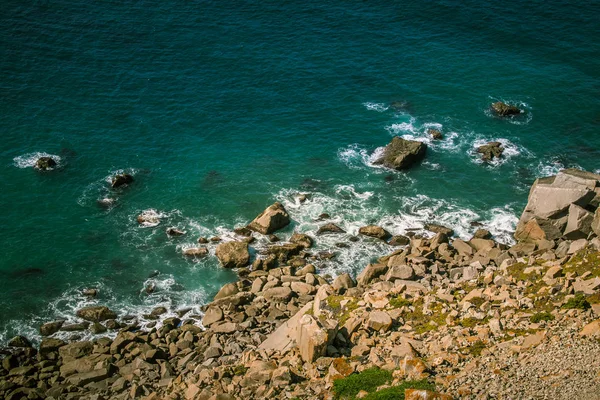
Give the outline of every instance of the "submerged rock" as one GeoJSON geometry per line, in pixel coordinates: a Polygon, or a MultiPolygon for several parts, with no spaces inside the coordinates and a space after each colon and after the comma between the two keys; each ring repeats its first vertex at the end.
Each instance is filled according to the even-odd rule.
{"type": "Polygon", "coordinates": [[[53,158],[46,156],[42,157],[40,157],[36,162],[34,166],[36,169],[44,171],[53,169],[57,165],[56,161],[53,158]]]}
{"type": "Polygon", "coordinates": [[[341,228],[335,224],[331,223],[328,223],[318,228],[317,235],[320,235],[330,233],[345,233],[345,231],[341,228]]]}
{"type": "Polygon", "coordinates": [[[184,250],[183,253],[185,256],[194,257],[203,257],[207,255],[208,255],[208,249],[204,247],[197,247],[195,248],[189,248],[184,250]]]}
{"type": "Polygon", "coordinates": [[[513,105],[510,105],[500,101],[491,104],[491,109],[495,114],[499,116],[504,117],[521,114],[521,110],[517,107],[513,105]]]}
{"type": "Polygon", "coordinates": [[[167,227],[166,234],[169,236],[174,237],[181,236],[185,234],[185,232],[177,228],[173,227],[169,227],[168,229],[167,227]]]}
{"type": "Polygon", "coordinates": [[[131,184],[134,180],[133,176],[129,174],[125,173],[121,174],[118,174],[113,177],[112,178],[111,183],[111,187],[114,188],[118,188],[127,185],[131,184]]]}
{"type": "Polygon", "coordinates": [[[442,132],[436,129],[428,129],[427,132],[432,138],[436,140],[439,140],[443,139],[443,135],[442,132]]]}
{"type": "Polygon", "coordinates": [[[381,166],[382,165],[388,168],[399,170],[407,169],[424,158],[426,153],[427,145],[421,142],[408,140],[398,137],[394,137],[390,143],[386,147],[381,157],[373,163],[381,166]]]}
{"type": "Polygon", "coordinates": [[[281,203],[277,202],[267,208],[250,223],[247,227],[250,229],[263,234],[270,234],[286,226],[291,222],[288,214],[284,207],[281,203]]]}
{"type": "Polygon", "coordinates": [[[504,148],[500,142],[490,142],[485,145],[483,145],[477,148],[478,153],[482,154],[481,159],[484,161],[489,162],[496,158],[500,158],[504,152],[504,148]]]}

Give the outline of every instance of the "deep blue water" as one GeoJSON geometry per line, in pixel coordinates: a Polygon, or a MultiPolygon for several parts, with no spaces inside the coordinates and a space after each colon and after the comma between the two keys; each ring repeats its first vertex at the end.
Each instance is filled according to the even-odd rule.
{"type": "MultiPolygon", "coordinates": [[[[397,235],[431,220],[451,226],[467,239],[475,228],[469,223],[479,220],[502,241],[508,242],[532,180],[567,167],[599,170],[600,88],[600,1],[573,4],[557,1],[491,3],[478,1],[264,2],[236,1],[106,2],[5,0],[0,13],[0,175],[1,235],[0,284],[0,340],[20,332],[33,336],[39,322],[58,317],[72,319],[75,308],[94,302],[110,305],[121,314],[143,313],[162,303],[172,310],[208,302],[221,285],[236,278],[234,273],[220,268],[213,256],[196,263],[182,257],[180,249],[194,245],[199,236],[231,238],[231,228],[245,224],[276,199],[285,204],[295,222],[279,236],[286,238],[295,230],[314,234],[318,214],[328,211],[351,235],[366,223],[379,223],[397,235]],[[398,135],[430,142],[426,162],[406,172],[392,172],[371,166],[372,153],[398,135]],[[504,160],[491,166],[479,162],[473,147],[491,140],[501,140],[506,148],[504,160]],[[496,99],[518,104],[526,113],[511,121],[494,118],[487,109],[496,99]],[[136,180],[132,186],[115,194],[108,189],[107,178],[122,169],[133,173],[136,180]],[[157,228],[142,228],[134,219],[147,208],[155,208],[166,216],[157,228]],[[38,152],[55,156],[61,167],[43,174],[30,167],[38,152]],[[100,296],[91,302],[77,294],[82,287],[100,287],[100,296]],[[445,140],[431,143],[425,131],[431,126],[443,130],[445,140]],[[97,200],[106,196],[117,197],[117,206],[108,210],[97,207],[97,200]],[[169,239],[164,230],[174,225],[188,232],[183,238],[169,239]],[[298,192],[312,193],[312,199],[302,206],[294,199],[298,192]],[[402,112],[388,107],[393,100],[409,102],[402,112]],[[158,288],[149,296],[143,289],[152,283],[158,288]]],[[[319,266],[324,272],[359,271],[369,260],[391,249],[365,240],[344,251],[333,246],[343,238],[326,238],[318,241],[318,249],[336,248],[338,259],[319,266]]]]}

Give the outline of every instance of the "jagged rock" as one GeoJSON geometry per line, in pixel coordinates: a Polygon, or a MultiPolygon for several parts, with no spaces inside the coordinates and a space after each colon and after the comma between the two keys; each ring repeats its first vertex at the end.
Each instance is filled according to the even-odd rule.
{"type": "Polygon", "coordinates": [[[76,313],[77,316],[85,320],[93,322],[101,322],[110,319],[117,319],[117,314],[105,306],[89,306],[91,307],[86,307],[79,310],[76,313]]]}
{"type": "Polygon", "coordinates": [[[34,167],[39,170],[45,171],[47,170],[51,170],[57,165],[56,161],[52,158],[51,157],[43,156],[38,159],[35,163],[34,167]]]}
{"type": "Polygon", "coordinates": [[[281,203],[277,202],[267,208],[248,225],[248,228],[257,232],[264,234],[270,234],[286,226],[291,222],[288,214],[284,207],[281,203]]]}
{"type": "Polygon", "coordinates": [[[478,153],[482,154],[481,159],[484,161],[489,162],[496,158],[500,158],[504,152],[504,148],[500,142],[490,142],[481,146],[476,149],[478,153]]]}
{"type": "Polygon", "coordinates": [[[328,335],[326,330],[322,328],[317,320],[312,315],[304,315],[300,320],[298,326],[296,340],[301,358],[306,362],[313,362],[319,357],[324,356],[325,354],[328,343],[328,335]]]}
{"type": "Polygon", "coordinates": [[[402,265],[395,265],[390,268],[385,277],[385,281],[393,281],[397,279],[406,280],[410,280],[415,277],[415,273],[412,267],[408,265],[404,264],[402,265]]]}
{"type": "Polygon", "coordinates": [[[131,184],[134,180],[133,176],[129,174],[125,173],[123,174],[118,174],[112,177],[111,184],[112,188],[118,188],[127,185],[131,184]]]}
{"type": "Polygon", "coordinates": [[[204,247],[198,247],[194,248],[188,248],[183,251],[184,256],[195,257],[203,257],[207,255],[208,255],[208,249],[204,247]]]}
{"type": "Polygon", "coordinates": [[[343,229],[336,225],[332,223],[328,223],[318,228],[317,235],[320,235],[330,233],[346,233],[343,229]]]}
{"type": "Polygon", "coordinates": [[[431,129],[431,128],[427,130],[427,133],[435,140],[439,140],[443,139],[443,135],[442,132],[436,129],[431,129]]]}
{"type": "Polygon", "coordinates": [[[57,320],[59,321],[54,321],[46,323],[40,326],[40,334],[43,336],[49,336],[59,331],[65,321],[63,320],[57,320]]]}
{"type": "Polygon", "coordinates": [[[406,236],[400,235],[396,235],[391,238],[388,244],[389,244],[393,246],[404,246],[409,244],[410,243],[410,239],[406,236]]]}
{"type": "Polygon", "coordinates": [[[231,296],[237,294],[239,291],[238,286],[234,283],[229,283],[223,286],[222,286],[218,293],[215,296],[213,300],[216,300],[231,296]]]}
{"type": "Polygon", "coordinates": [[[309,248],[313,246],[313,241],[311,237],[305,234],[299,233],[294,233],[291,237],[289,241],[292,243],[298,244],[305,248],[309,248]]]}
{"type": "Polygon", "coordinates": [[[365,286],[369,283],[374,279],[386,273],[388,269],[387,265],[379,264],[369,264],[363,270],[357,277],[357,282],[359,286],[365,286]]]}
{"type": "Polygon", "coordinates": [[[454,235],[454,233],[453,229],[446,227],[442,225],[431,223],[427,223],[429,224],[425,224],[424,229],[436,233],[442,233],[450,237],[454,235]]]}
{"type": "Polygon", "coordinates": [[[276,370],[277,366],[273,361],[267,361],[257,360],[253,361],[245,375],[243,380],[240,382],[240,386],[245,387],[250,387],[257,386],[265,384],[270,381],[274,371],[276,370]]]}
{"type": "Polygon", "coordinates": [[[250,257],[247,242],[241,242],[233,241],[231,242],[222,243],[217,246],[215,254],[224,268],[240,268],[248,264],[250,257]]]}
{"type": "Polygon", "coordinates": [[[16,336],[8,342],[8,346],[13,347],[25,348],[29,348],[33,346],[32,345],[31,343],[26,337],[22,336],[16,336]]]}
{"type": "Polygon", "coordinates": [[[491,110],[497,115],[503,117],[511,116],[513,115],[517,115],[521,113],[521,110],[517,107],[516,106],[507,104],[503,102],[497,101],[499,102],[492,103],[491,106],[491,110]]]}
{"type": "Polygon", "coordinates": [[[359,234],[384,240],[391,236],[389,232],[382,228],[378,226],[374,225],[370,225],[362,227],[359,230],[359,234]]]}
{"type": "Polygon", "coordinates": [[[386,147],[381,158],[375,161],[374,164],[379,164],[392,169],[401,170],[409,168],[414,164],[418,162],[424,158],[426,153],[427,145],[421,142],[408,140],[398,137],[394,137],[390,143],[386,147]]]}
{"type": "Polygon", "coordinates": [[[343,273],[345,274],[338,275],[334,281],[332,285],[332,286],[335,290],[339,292],[342,289],[347,289],[352,288],[356,286],[356,284],[352,278],[348,273],[343,273]]]}
{"type": "Polygon", "coordinates": [[[372,311],[369,315],[367,322],[367,326],[371,329],[375,331],[387,331],[391,326],[393,322],[389,314],[384,311],[372,311]]]}

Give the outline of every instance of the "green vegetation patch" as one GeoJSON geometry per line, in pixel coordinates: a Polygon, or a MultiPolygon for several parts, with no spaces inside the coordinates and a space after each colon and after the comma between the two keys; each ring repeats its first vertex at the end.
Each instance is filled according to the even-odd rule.
{"type": "Polygon", "coordinates": [[[426,390],[435,391],[435,386],[424,379],[420,381],[404,381],[401,385],[388,388],[378,391],[371,393],[363,398],[365,400],[405,400],[405,397],[404,393],[406,389],[411,389],[426,390]]]}
{"type": "Polygon", "coordinates": [[[464,327],[465,328],[472,328],[478,325],[484,325],[488,323],[491,317],[487,316],[483,319],[481,320],[475,319],[477,318],[470,317],[462,319],[458,322],[460,326],[464,327]]]}
{"type": "Polygon", "coordinates": [[[325,300],[328,308],[336,315],[339,316],[338,321],[340,325],[344,325],[350,316],[352,312],[358,308],[358,301],[356,298],[343,296],[331,295],[333,296],[328,296],[325,300]],[[342,302],[347,299],[348,301],[342,307],[342,302]]]}
{"type": "Polygon", "coordinates": [[[590,308],[591,308],[591,306],[587,299],[585,295],[578,293],[574,297],[569,299],[562,307],[564,309],[579,309],[586,310],[590,308]]]}
{"type": "Polygon", "coordinates": [[[392,379],[392,372],[390,371],[380,369],[375,367],[368,369],[356,374],[352,374],[342,379],[335,380],[333,388],[335,399],[354,399],[360,390],[364,390],[370,393],[375,391],[377,387],[387,383],[391,383],[392,379]]]}
{"type": "Polygon", "coordinates": [[[555,319],[554,315],[548,312],[543,311],[545,312],[539,312],[535,314],[530,317],[530,321],[533,323],[538,323],[542,321],[551,321],[555,319]]]}
{"type": "Polygon", "coordinates": [[[482,352],[486,347],[485,343],[481,340],[477,340],[470,346],[466,348],[467,352],[473,356],[477,357],[481,355],[482,352]]]}
{"type": "Polygon", "coordinates": [[[446,325],[446,320],[447,314],[442,312],[443,306],[441,303],[437,303],[430,307],[432,314],[430,315],[423,314],[423,307],[424,303],[422,299],[419,299],[413,302],[414,311],[410,311],[403,314],[406,323],[410,324],[414,328],[415,333],[420,334],[433,330],[440,326],[446,325]],[[434,321],[434,324],[430,323],[434,321]]]}
{"type": "Polygon", "coordinates": [[[565,274],[570,273],[575,273],[580,276],[587,272],[591,272],[591,277],[600,277],[600,252],[597,251],[590,248],[586,248],[578,252],[574,255],[571,258],[564,266],[563,270],[565,274]]]}
{"type": "Polygon", "coordinates": [[[394,308],[399,308],[412,305],[411,301],[406,299],[401,296],[397,296],[389,300],[389,305],[394,308]]]}

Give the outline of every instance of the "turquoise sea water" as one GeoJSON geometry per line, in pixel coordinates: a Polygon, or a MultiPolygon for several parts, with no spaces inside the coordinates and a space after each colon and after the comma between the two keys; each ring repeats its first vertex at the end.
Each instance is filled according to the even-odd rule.
{"type": "MultiPolygon", "coordinates": [[[[5,0],[0,13],[0,202],[1,245],[0,272],[0,342],[19,332],[35,338],[38,323],[55,318],[74,319],[74,310],[85,304],[107,304],[122,314],[142,314],[161,304],[172,310],[207,303],[222,284],[235,279],[235,272],[221,269],[213,256],[196,263],[183,257],[180,250],[194,245],[198,236],[232,238],[232,228],[245,224],[276,199],[284,203],[295,222],[279,235],[285,239],[295,230],[314,234],[318,226],[313,220],[324,211],[351,234],[367,223],[378,223],[397,235],[430,221],[450,225],[465,239],[476,229],[470,222],[479,221],[501,241],[509,242],[532,180],[570,166],[599,170],[600,88],[600,1],[573,4],[557,1],[532,1],[507,4],[476,1],[269,2],[233,1],[114,2],[5,0]],[[407,172],[393,172],[371,166],[372,154],[396,135],[429,142],[427,161],[407,172]],[[488,166],[479,162],[473,147],[491,140],[501,140],[507,149],[503,161],[488,166]],[[494,118],[487,109],[496,99],[518,104],[527,112],[512,121],[494,118]],[[121,169],[135,174],[135,183],[120,192],[110,192],[106,179],[121,169]],[[139,227],[135,216],[151,207],[165,214],[162,223],[154,228],[139,227]],[[41,174],[30,166],[41,152],[59,159],[58,169],[41,174]],[[78,294],[85,287],[99,287],[99,298],[89,301],[78,294]],[[431,143],[425,131],[430,127],[441,129],[446,139],[431,143]],[[98,207],[97,200],[106,196],[117,198],[117,206],[108,210],[98,207]],[[167,226],[178,226],[188,234],[172,240],[164,233],[167,226]],[[294,199],[298,192],[312,193],[311,200],[302,205],[294,199]],[[401,112],[388,107],[393,100],[409,102],[401,112]],[[157,289],[149,296],[144,289],[153,283],[157,289]]],[[[345,237],[319,239],[317,250],[335,249],[338,258],[320,265],[323,272],[358,271],[370,260],[391,250],[385,245],[364,240],[345,250],[334,246],[345,237]]],[[[262,237],[255,246],[259,250],[267,244],[262,237]]]]}

